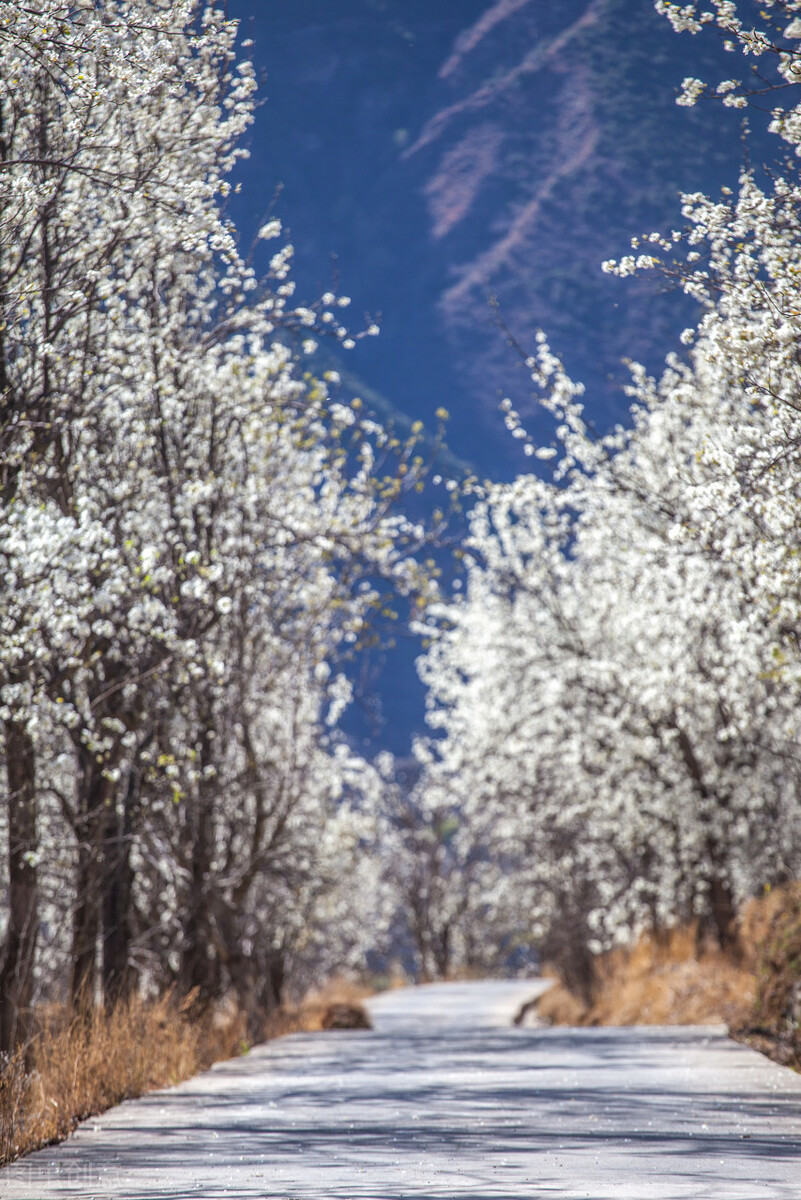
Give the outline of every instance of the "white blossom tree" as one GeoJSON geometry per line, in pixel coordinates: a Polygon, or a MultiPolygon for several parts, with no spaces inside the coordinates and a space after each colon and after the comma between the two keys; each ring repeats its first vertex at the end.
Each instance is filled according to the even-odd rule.
{"type": "MultiPolygon", "coordinates": [[[[155,986],[170,976],[205,999],[232,985],[252,1009],[255,971],[266,962],[253,931],[276,952],[295,946],[304,920],[323,916],[325,896],[345,895],[333,866],[339,846],[344,869],[365,828],[354,778],[370,772],[342,757],[335,729],[349,692],[336,660],[361,635],[386,588],[427,594],[431,588],[413,556],[427,532],[394,509],[399,496],[422,479],[413,436],[401,445],[302,369],[318,330],[351,344],[340,317],[347,300],[327,293],[313,307],[292,306],[291,245],[278,248],[263,279],[243,258],[222,206],[240,135],[251,119],[254,87],[252,66],[234,62],[235,25],[213,6],[186,0],[123,0],[103,6],[39,1],[3,14],[0,29],[0,426],[2,609],[0,680],[6,765],[10,911],[0,983],[4,1050],[23,1038],[31,999],[37,923],[37,861],[46,873],[55,848],[38,842],[35,811],[43,797],[55,798],[72,839],[75,896],[61,914],[71,920],[70,991],[75,1004],[94,1000],[99,971],[107,1000],[130,988],[138,953],[155,986]],[[354,800],[341,800],[346,778],[354,800]]],[[[259,231],[264,241],[281,235],[276,221],[259,231]]]]}
{"type": "MultiPolygon", "coordinates": [[[[793,162],[762,185],[751,170],[717,200],[698,194],[682,198],[686,230],[633,239],[634,254],[605,266],[622,277],[642,269],[663,269],[703,305],[698,327],[685,331],[686,358],[672,357],[658,382],[632,366],[632,426],[597,439],[586,426],[578,389],[542,340],[528,366],[555,421],[554,444],[528,450],[554,465],[550,483],[533,476],[488,489],[472,515],[466,595],[436,610],[422,672],[430,690],[431,721],[443,734],[429,745],[425,790],[449,790],[469,827],[497,832],[496,863],[512,863],[516,884],[541,944],[579,991],[592,991],[592,962],[586,954],[643,929],[695,917],[724,944],[735,938],[734,914],[742,898],[799,872],[798,674],[799,366],[801,239],[798,174],[793,162]]],[[[800,75],[798,3],[771,3],[760,13],[766,28],[754,30],[755,8],[717,0],[709,6],[658,4],[679,32],[717,28],[732,49],[762,60],[758,76],[712,84],[686,79],[678,102],[692,103],[707,91],[740,108],[756,90],[785,102],[800,75]],[[775,63],[778,75],[763,79],[764,62],[775,63]]],[[[797,106],[773,112],[772,129],[797,152],[801,138],[797,106]]],[[[506,421],[515,436],[527,437],[509,404],[506,421]]]]}

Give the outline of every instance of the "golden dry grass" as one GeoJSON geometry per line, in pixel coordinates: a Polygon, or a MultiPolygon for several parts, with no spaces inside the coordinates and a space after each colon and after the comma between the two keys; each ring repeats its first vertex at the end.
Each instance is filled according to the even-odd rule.
{"type": "Polygon", "coordinates": [[[547,1023],[582,1025],[677,1024],[711,1024],[740,1025],[747,1021],[753,1009],[757,990],[756,976],[752,964],[724,953],[714,945],[699,945],[695,926],[675,928],[658,935],[646,934],[632,947],[619,948],[599,957],[597,964],[597,986],[593,1004],[585,1005],[558,980],[543,996],[537,1006],[537,1015],[547,1023]]]}
{"type": "Polygon", "coordinates": [[[72,1017],[57,1008],[39,1014],[40,1028],[26,1055],[20,1052],[0,1071],[0,1165],[35,1148],[66,1137],[85,1117],[98,1113],[125,1099],[138,1096],[152,1089],[177,1083],[219,1059],[242,1052],[244,1023],[238,1018],[221,1024],[209,1018],[191,1023],[184,1009],[167,997],[147,1004],[137,998],[116,1007],[108,1016],[101,1009],[82,1017],[72,1017]]]}
{"type": "Polygon", "coordinates": [[[747,903],[741,915],[743,940],[754,962],[756,973],[756,1001],[752,1012],[746,1021],[734,1027],[732,1033],[737,1037],[782,1063],[801,1070],[801,881],[793,881],[747,903]]]}
{"type": "Polygon", "coordinates": [[[547,1023],[585,1025],[726,1023],[732,1034],[782,1062],[801,1068],[801,881],[793,881],[745,902],[737,917],[737,947],[725,953],[714,943],[699,939],[697,926],[690,925],[643,936],[635,945],[611,951],[597,959],[597,989],[592,1005],[583,1004],[556,976],[554,986],[543,995],[535,1007],[538,1017],[547,1023]]]}
{"type": "MultiPolygon", "coordinates": [[[[83,1019],[54,1008],[39,1013],[39,1030],[27,1054],[20,1052],[0,1070],[0,1166],[39,1147],[67,1137],[80,1121],[120,1102],[184,1080],[218,1061],[247,1052],[246,1019],[232,1004],[194,1017],[191,1002],[179,1005],[169,996],[148,1003],[136,998],[106,1013],[99,1009],[83,1019]]],[[[320,1030],[322,1014],[331,997],[321,991],[319,1003],[287,1011],[281,1010],[264,1017],[263,1041],[293,1032],[320,1030]]],[[[332,986],[331,995],[343,991],[332,986]]]]}

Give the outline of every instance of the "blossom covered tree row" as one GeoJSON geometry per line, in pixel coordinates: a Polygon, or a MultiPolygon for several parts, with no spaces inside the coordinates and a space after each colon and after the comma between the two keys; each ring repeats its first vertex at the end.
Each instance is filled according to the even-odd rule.
{"type": "MultiPolygon", "coordinates": [[[[735,938],[735,910],[744,897],[801,873],[799,722],[801,562],[801,203],[801,105],[796,103],[801,67],[801,3],[783,0],[756,7],[722,0],[680,6],[657,3],[678,32],[718,31],[733,54],[745,54],[743,80],[685,80],[679,103],[692,103],[706,92],[728,105],[745,106],[755,92],[778,100],[771,127],[791,161],[760,181],[755,171],[743,172],[737,193],[683,196],[684,230],[633,239],[634,254],[605,266],[620,275],[661,268],[703,306],[697,328],[685,330],[686,355],[670,357],[659,380],[631,366],[632,426],[598,438],[585,421],[581,393],[542,338],[527,365],[555,424],[553,445],[528,448],[553,469],[548,481],[531,475],[488,489],[472,515],[464,596],[432,609],[425,630],[432,643],[421,663],[435,736],[417,750],[425,771],[414,802],[430,845],[438,843],[437,884],[450,898],[450,967],[534,932],[545,954],[559,962],[568,982],[586,994],[592,985],[591,953],[642,930],[696,917],[723,945],[735,938]],[[484,946],[476,948],[476,929],[484,926],[484,946]]],[[[525,439],[520,418],[507,401],[507,425],[525,439]]]]}
{"type": "MultiPolygon", "coordinates": [[[[208,999],[233,987],[249,1013],[277,1001],[292,957],[347,959],[371,925],[359,914],[376,889],[365,847],[373,835],[374,774],[335,734],[350,689],[336,662],[363,634],[385,588],[426,595],[430,586],[413,557],[423,530],[394,511],[395,499],[420,479],[411,441],[399,445],[303,367],[318,329],[350,345],[341,317],[347,301],[328,293],[312,308],[294,306],[290,246],[277,249],[263,278],[241,254],[223,206],[240,138],[253,116],[254,72],[234,57],[235,25],[216,7],[191,0],[119,0],[106,4],[33,0],[0,12],[0,716],[5,766],[1,812],[8,839],[8,914],[0,974],[0,1051],[22,1040],[36,995],[66,981],[75,1004],[123,995],[138,977],[208,999]]],[[[280,237],[278,222],[266,221],[260,239],[280,237]]]]}
{"type": "MultiPolygon", "coordinates": [[[[661,267],[702,304],[702,317],[658,381],[632,366],[632,426],[598,438],[585,421],[581,392],[541,338],[528,368],[555,425],[552,445],[534,447],[509,402],[505,421],[552,475],[486,487],[471,516],[464,597],[440,604],[415,555],[427,534],[394,503],[422,477],[413,437],[403,445],[336,395],[336,378],[316,379],[303,366],[322,332],[349,346],[342,299],[329,292],[309,308],[294,303],[290,248],[279,243],[263,276],[241,253],[223,205],[255,95],[252,66],[234,61],[235,27],[215,7],[188,0],[116,0],[111,4],[35,0],[0,12],[0,706],[8,909],[0,966],[0,1052],[23,1040],[36,997],[66,988],[76,1005],[144,983],[211,1000],[232,988],[252,1018],[279,999],[286,974],[357,960],[397,903],[426,975],[497,964],[531,938],[580,991],[592,988],[592,952],[645,928],[694,917],[726,944],[740,900],[801,870],[798,750],[801,388],[801,192],[795,163],[765,180],[746,171],[736,194],[684,196],[685,230],[635,239],[632,254],[606,266],[620,275],[661,267]],[[417,747],[422,779],[409,797],[388,786],[336,733],[349,693],[341,658],[364,640],[385,588],[417,596],[429,647],[421,663],[435,736],[417,747]]],[[[727,106],[745,106],[754,90],[786,100],[801,73],[801,0],[768,3],[758,31],[751,5],[657,3],[680,33],[717,32],[759,72],[742,82],[685,80],[680,103],[711,93],[727,106]]],[[[801,108],[775,109],[772,126],[787,150],[801,150],[801,108]]],[[[281,237],[277,221],[265,220],[261,242],[281,237]]]]}

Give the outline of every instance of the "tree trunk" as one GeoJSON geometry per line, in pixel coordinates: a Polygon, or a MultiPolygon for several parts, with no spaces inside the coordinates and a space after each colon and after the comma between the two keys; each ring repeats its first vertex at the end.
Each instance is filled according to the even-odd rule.
{"type": "Polygon", "coordinates": [[[133,766],[130,771],[121,814],[112,806],[108,807],[104,845],[104,883],[102,908],[103,926],[103,954],[102,973],[104,998],[107,1004],[113,1004],[129,995],[135,985],[136,973],[131,962],[131,943],[133,938],[132,901],[134,874],[130,861],[133,832],[134,808],[137,802],[140,779],[139,771],[133,766]]]}
{"type": "Polygon", "coordinates": [[[72,968],[70,994],[72,1005],[77,1011],[91,1008],[95,1003],[98,983],[97,964],[97,951],[101,925],[101,901],[104,873],[103,854],[108,805],[111,793],[111,783],[103,776],[103,768],[89,751],[82,747],[78,751],[78,794],[76,808],[79,815],[75,832],[78,840],[78,865],[76,875],[76,899],[73,919],[72,968]]]}
{"type": "Polygon", "coordinates": [[[252,1043],[260,1040],[263,1030],[263,1016],[257,991],[257,965],[252,954],[244,952],[241,924],[236,908],[219,897],[214,917],[218,957],[227,973],[230,984],[236,993],[239,1010],[246,1018],[248,1040],[252,1043]]]}
{"type": "Polygon", "coordinates": [[[34,856],[37,850],[37,801],[35,781],[35,753],[31,738],[24,724],[10,720],[5,723],[6,765],[9,792],[8,823],[9,912],[7,933],[0,973],[0,1052],[8,1054],[28,1040],[31,1030],[35,954],[39,923],[37,875],[34,856]]]}
{"type": "Polygon", "coordinates": [[[211,910],[211,863],[213,851],[213,826],[211,803],[201,790],[192,819],[191,866],[192,876],[183,927],[183,944],[180,973],[180,986],[183,993],[196,992],[198,1005],[204,1006],[217,995],[219,988],[219,964],[214,949],[214,933],[211,910]]]}
{"type": "Polygon", "coordinates": [[[451,922],[446,922],[434,930],[432,950],[438,978],[444,979],[448,977],[451,967],[451,922]]]}
{"type": "Polygon", "coordinates": [[[266,968],[260,981],[258,992],[259,1001],[263,1011],[270,1012],[279,1009],[283,1003],[286,971],[285,954],[280,950],[274,950],[269,953],[267,960],[266,968]]]}
{"type": "Polygon", "coordinates": [[[721,949],[730,952],[736,952],[738,945],[736,918],[737,914],[732,892],[727,880],[721,875],[716,873],[711,880],[709,892],[711,927],[721,949]]]}

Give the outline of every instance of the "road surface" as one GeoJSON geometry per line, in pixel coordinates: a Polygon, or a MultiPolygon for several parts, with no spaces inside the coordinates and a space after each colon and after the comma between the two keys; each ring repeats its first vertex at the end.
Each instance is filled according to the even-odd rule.
{"type": "Polygon", "coordinates": [[[801,1197],[801,1077],[728,1040],[720,1028],[528,1029],[510,1027],[511,1015],[541,985],[494,982],[437,985],[388,993],[371,1001],[374,1032],[295,1035],[269,1044],[172,1089],[127,1103],[87,1123],[66,1144],[39,1152],[0,1172],[1,1200],[294,1200],[502,1200],[588,1198],[592,1200],[757,1200],[801,1197]]]}

